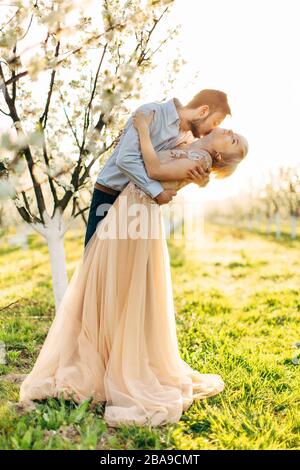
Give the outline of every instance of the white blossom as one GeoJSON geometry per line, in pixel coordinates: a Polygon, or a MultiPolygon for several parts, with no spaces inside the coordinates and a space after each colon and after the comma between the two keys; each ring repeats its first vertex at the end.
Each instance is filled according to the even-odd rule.
{"type": "Polygon", "coordinates": [[[6,179],[0,179],[0,200],[7,200],[13,198],[15,195],[15,189],[10,181],[6,179]]]}

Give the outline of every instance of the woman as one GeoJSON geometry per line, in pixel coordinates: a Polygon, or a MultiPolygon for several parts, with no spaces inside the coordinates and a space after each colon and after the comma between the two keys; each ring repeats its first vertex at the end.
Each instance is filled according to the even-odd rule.
{"type": "MultiPolygon", "coordinates": [[[[180,357],[176,333],[169,257],[160,206],[131,181],[113,204],[88,243],[81,261],[75,271],[33,369],[21,385],[20,402],[59,396],[71,397],[77,402],[90,398],[93,403],[106,402],[104,420],[113,428],[123,423],[162,425],[171,422],[178,422],[182,414],[195,399],[202,399],[215,395],[223,390],[224,382],[218,374],[202,374],[192,368],[180,357]]],[[[144,161],[149,174],[160,179],[166,187],[181,187],[189,182],[188,174],[199,165],[210,168],[219,176],[230,174],[237,163],[247,152],[246,142],[242,137],[220,129],[207,136],[179,149],[155,153],[149,135],[150,119],[140,114],[133,119],[139,132],[144,161]]]]}

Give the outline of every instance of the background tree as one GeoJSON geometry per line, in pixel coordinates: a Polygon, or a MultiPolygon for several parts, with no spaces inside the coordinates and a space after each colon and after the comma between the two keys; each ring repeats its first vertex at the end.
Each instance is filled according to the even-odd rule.
{"type": "Polygon", "coordinates": [[[273,224],[275,224],[275,231],[277,239],[281,237],[283,223],[288,227],[292,239],[296,238],[297,234],[297,225],[300,215],[300,166],[281,166],[268,172],[261,183],[256,183],[250,180],[246,187],[247,189],[232,197],[225,199],[221,203],[215,202],[207,205],[206,213],[208,218],[215,222],[242,226],[247,220],[247,228],[251,230],[255,228],[261,232],[263,223],[265,221],[265,230],[267,234],[271,233],[273,224]]]}

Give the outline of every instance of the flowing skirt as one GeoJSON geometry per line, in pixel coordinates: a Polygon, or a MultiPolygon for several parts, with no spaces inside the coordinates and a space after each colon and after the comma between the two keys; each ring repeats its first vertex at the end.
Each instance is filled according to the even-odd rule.
{"type": "Polygon", "coordinates": [[[218,374],[202,374],[190,367],[180,356],[177,340],[169,255],[165,235],[163,218],[160,206],[134,184],[130,182],[109,209],[105,218],[98,224],[96,232],[90,240],[68,286],[34,366],[21,385],[20,392],[20,402],[63,396],[72,398],[79,403],[89,398],[93,403],[106,402],[103,419],[111,426],[116,427],[121,424],[145,424],[160,425],[179,421],[183,412],[192,404],[193,400],[206,398],[217,394],[223,390],[224,382],[218,374]]]}

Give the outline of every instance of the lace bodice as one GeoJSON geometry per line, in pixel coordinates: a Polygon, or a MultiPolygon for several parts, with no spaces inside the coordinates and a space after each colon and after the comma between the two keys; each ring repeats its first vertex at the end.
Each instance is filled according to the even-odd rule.
{"type": "MultiPolygon", "coordinates": [[[[158,152],[161,161],[166,162],[171,160],[175,158],[188,158],[192,160],[201,160],[204,169],[210,169],[212,165],[212,159],[210,155],[207,151],[197,148],[194,144],[190,144],[186,149],[174,149],[166,150],[158,152]]],[[[189,183],[189,181],[185,180],[176,180],[174,181],[161,181],[161,183],[165,189],[173,189],[177,191],[189,183]]]]}
{"type": "MultiPolygon", "coordinates": [[[[187,146],[187,148],[182,148],[163,150],[156,152],[162,162],[165,163],[174,159],[175,158],[188,158],[192,160],[201,160],[203,165],[204,169],[209,169],[212,165],[212,159],[209,153],[203,149],[197,148],[197,140],[194,143],[187,146]]],[[[173,189],[177,191],[191,182],[184,180],[174,180],[172,181],[160,181],[164,189],[173,189]]],[[[141,189],[136,185],[132,181],[127,186],[129,191],[133,191],[144,199],[146,199],[150,202],[157,203],[141,189]]]]}

